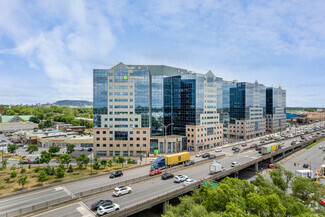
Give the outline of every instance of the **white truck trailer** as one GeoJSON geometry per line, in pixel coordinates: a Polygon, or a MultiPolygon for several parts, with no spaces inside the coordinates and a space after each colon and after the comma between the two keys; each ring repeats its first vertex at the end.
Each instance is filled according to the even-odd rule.
{"type": "Polygon", "coordinates": [[[220,163],[214,163],[216,162],[212,163],[209,165],[210,174],[214,174],[225,170],[225,168],[221,166],[223,165],[220,163]]]}

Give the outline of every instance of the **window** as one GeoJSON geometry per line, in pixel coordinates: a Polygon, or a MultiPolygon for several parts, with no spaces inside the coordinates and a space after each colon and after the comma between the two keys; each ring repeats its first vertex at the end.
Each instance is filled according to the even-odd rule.
{"type": "Polygon", "coordinates": [[[146,137],[144,137],[143,140],[146,140],[146,137]]]}
{"type": "Polygon", "coordinates": [[[113,134],[113,131],[110,131],[110,134],[113,134]]]}
{"type": "Polygon", "coordinates": [[[96,131],[96,134],[100,134],[100,131],[96,131]]]}
{"type": "Polygon", "coordinates": [[[113,144],[110,144],[110,147],[113,147],[113,144]]]}
{"type": "Polygon", "coordinates": [[[137,141],[141,140],[139,139],[141,138],[136,138],[137,141]]]}
{"type": "Polygon", "coordinates": [[[126,105],[115,105],[114,108],[128,108],[128,106],[126,105]]]}
{"type": "Polygon", "coordinates": [[[140,134],[140,131],[136,131],[136,134],[140,134]]]}
{"type": "Polygon", "coordinates": [[[101,140],[99,139],[101,138],[96,138],[97,141],[101,140]]]}
{"type": "Polygon", "coordinates": [[[143,144],[143,147],[146,147],[146,144],[143,144]]]}
{"type": "Polygon", "coordinates": [[[116,147],[120,147],[120,144],[116,144],[116,147]]]}
{"type": "Polygon", "coordinates": [[[140,144],[136,144],[136,147],[140,147],[140,144]]]}
{"type": "Polygon", "coordinates": [[[105,151],[98,151],[96,152],[97,156],[106,156],[107,154],[107,152],[105,151]]]}
{"type": "Polygon", "coordinates": [[[130,144],[130,147],[133,147],[133,144],[130,144]]]}
{"type": "Polygon", "coordinates": [[[106,137],[103,137],[103,140],[106,141],[106,137]]]}
{"type": "Polygon", "coordinates": [[[127,144],[123,144],[123,147],[127,147],[127,144]]]}
{"type": "Polygon", "coordinates": [[[143,131],[143,134],[146,134],[146,131],[143,131]]]}
{"type": "Polygon", "coordinates": [[[97,144],[96,147],[100,147],[100,144],[97,144]]]}
{"type": "Polygon", "coordinates": [[[106,147],[106,144],[103,144],[103,147],[106,147]]]}

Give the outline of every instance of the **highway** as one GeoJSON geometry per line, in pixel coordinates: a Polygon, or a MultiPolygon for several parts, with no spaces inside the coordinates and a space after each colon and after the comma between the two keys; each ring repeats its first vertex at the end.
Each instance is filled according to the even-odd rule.
{"type": "MultiPolygon", "coordinates": [[[[143,167],[137,168],[125,171],[123,177],[113,179],[109,179],[108,176],[102,176],[98,177],[66,184],[62,186],[58,186],[23,194],[0,200],[0,215],[13,210],[23,207],[33,206],[47,199],[52,199],[69,196],[73,198],[75,194],[86,190],[120,182],[121,181],[135,178],[143,175],[147,175],[149,170],[149,166],[145,166],[143,167]]],[[[82,215],[85,216],[94,214],[87,209],[94,202],[100,199],[111,199],[122,207],[124,208],[142,200],[159,195],[169,190],[177,189],[182,187],[182,184],[174,184],[172,180],[162,181],[160,175],[153,179],[132,185],[133,191],[132,195],[126,195],[119,198],[112,198],[112,192],[101,194],[88,198],[79,203],[70,205],[56,210],[50,211],[48,213],[39,215],[40,216],[78,216],[82,215]]],[[[260,155],[253,149],[234,154],[231,150],[231,146],[223,149],[223,154],[227,154],[224,158],[220,160],[223,165],[228,170],[232,161],[237,161],[243,164],[253,159],[257,159],[260,155]]],[[[176,174],[180,173],[197,180],[208,177],[208,163],[199,165],[195,165],[184,169],[176,174]]],[[[294,139],[292,138],[285,141],[285,147],[290,146],[290,142],[294,139]]],[[[202,160],[202,158],[191,157],[196,160],[194,161],[202,160]]],[[[245,149],[249,149],[249,145],[256,142],[250,142],[245,149]]]]}
{"type": "MultiPolygon", "coordinates": [[[[122,196],[118,198],[112,196],[112,192],[107,192],[95,195],[93,197],[82,200],[82,202],[69,205],[64,207],[59,207],[61,209],[53,210],[36,216],[81,216],[94,216],[95,212],[89,210],[90,205],[95,202],[101,199],[109,199],[118,204],[122,207],[125,208],[138,203],[149,199],[175,189],[182,188],[182,184],[173,183],[173,179],[167,180],[162,180],[160,175],[154,179],[135,184],[131,186],[133,190],[132,194],[122,196]]],[[[230,169],[231,162],[236,161],[242,164],[257,158],[261,156],[255,149],[248,150],[244,152],[237,154],[232,155],[232,153],[228,148],[224,151],[229,157],[224,157],[223,159],[219,160],[226,169],[226,170],[230,169]]],[[[209,163],[203,164],[183,169],[182,172],[178,172],[173,174],[175,175],[179,174],[186,175],[190,178],[197,180],[209,177],[209,169],[208,167],[209,163]]],[[[291,141],[295,139],[293,138],[285,141],[284,144],[284,148],[290,146],[291,141]]]]}

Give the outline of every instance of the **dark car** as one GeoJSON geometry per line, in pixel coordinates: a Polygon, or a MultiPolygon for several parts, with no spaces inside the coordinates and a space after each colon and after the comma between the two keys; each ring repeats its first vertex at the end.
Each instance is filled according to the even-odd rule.
{"type": "Polygon", "coordinates": [[[213,159],[217,157],[215,154],[212,154],[207,158],[212,159],[213,159]]]}
{"type": "Polygon", "coordinates": [[[291,145],[295,145],[296,143],[297,142],[293,141],[292,140],[291,145]]]}
{"type": "Polygon", "coordinates": [[[236,151],[234,150],[238,149],[238,147],[234,147],[233,146],[232,151],[236,151]]]}
{"type": "Polygon", "coordinates": [[[112,201],[110,200],[100,200],[91,205],[91,210],[98,210],[96,209],[100,206],[107,205],[111,205],[112,203],[112,201]]]}
{"type": "Polygon", "coordinates": [[[256,146],[255,149],[256,151],[260,151],[261,149],[261,147],[260,146],[256,146]]]}
{"type": "Polygon", "coordinates": [[[303,168],[309,168],[309,164],[305,164],[307,163],[303,164],[303,168]]]}
{"type": "Polygon", "coordinates": [[[170,179],[174,177],[174,175],[169,173],[166,173],[162,175],[162,179],[165,180],[170,179]]]}
{"type": "Polygon", "coordinates": [[[190,160],[186,162],[185,165],[185,166],[189,166],[195,164],[194,160],[190,160]]]}
{"type": "Polygon", "coordinates": [[[93,149],[92,148],[88,148],[88,151],[92,151],[93,149]]]}
{"type": "Polygon", "coordinates": [[[232,151],[237,152],[241,151],[240,150],[240,148],[238,147],[234,147],[236,148],[232,151]]]}
{"type": "Polygon", "coordinates": [[[202,158],[206,158],[210,156],[210,153],[204,153],[202,156],[202,158]]]}
{"type": "Polygon", "coordinates": [[[110,176],[110,178],[115,178],[121,176],[123,176],[123,172],[121,171],[117,171],[113,172],[110,176]]]}

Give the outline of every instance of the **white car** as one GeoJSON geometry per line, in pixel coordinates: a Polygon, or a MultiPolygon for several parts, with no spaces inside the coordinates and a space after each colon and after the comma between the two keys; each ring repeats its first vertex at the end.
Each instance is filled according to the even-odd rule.
{"type": "Polygon", "coordinates": [[[213,164],[220,164],[220,161],[216,160],[214,160],[210,163],[213,164]]]}
{"type": "Polygon", "coordinates": [[[319,149],[323,149],[323,146],[319,146],[319,149]]]}
{"type": "Polygon", "coordinates": [[[235,167],[240,165],[240,163],[238,162],[232,162],[231,167],[235,167]]]}
{"type": "Polygon", "coordinates": [[[192,179],[188,179],[184,181],[183,185],[186,186],[195,182],[197,181],[192,179]]]}
{"type": "Polygon", "coordinates": [[[217,148],[216,147],[215,152],[222,152],[222,148],[217,148]]]}
{"type": "Polygon", "coordinates": [[[110,213],[116,211],[120,209],[120,206],[118,204],[112,203],[114,204],[108,205],[99,206],[97,210],[98,215],[104,215],[108,213],[110,213]]]}
{"type": "Polygon", "coordinates": [[[120,187],[115,188],[113,192],[113,195],[118,197],[125,194],[130,194],[132,191],[131,187],[124,186],[120,186],[120,187]]]}
{"type": "Polygon", "coordinates": [[[185,175],[178,175],[174,177],[174,182],[178,183],[183,182],[189,178],[185,175]]]}
{"type": "Polygon", "coordinates": [[[195,155],[197,157],[201,157],[203,154],[200,152],[195,155]]]}

